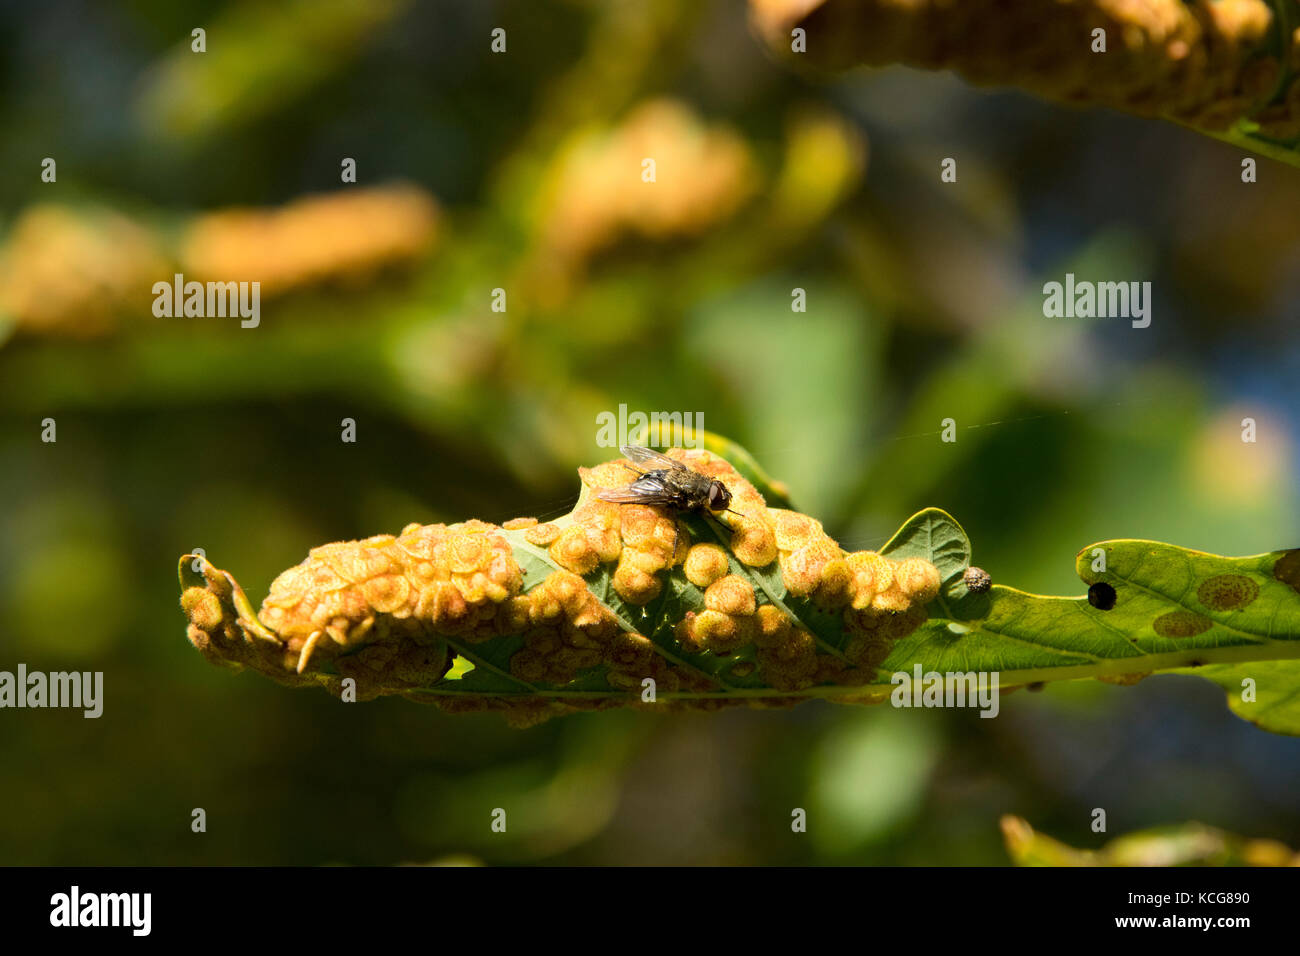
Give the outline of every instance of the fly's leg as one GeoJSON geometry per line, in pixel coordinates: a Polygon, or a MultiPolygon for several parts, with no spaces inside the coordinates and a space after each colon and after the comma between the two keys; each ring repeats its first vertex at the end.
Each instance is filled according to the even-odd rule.
{"type": "MultiPolygon", "coordinates": [[[[680,545],[680,538],[682,526],[682,522],[679,517],[674,517],[674,545],[672,555],[670,559],[669,568],[670,569],[678,564],[678,549],[680,545]]],[[[685,562],[685,556],[682,556],[680,562],[683,566],[685,562]]],[[[688,551],[690,543],[688,539],[688,551]]]]}

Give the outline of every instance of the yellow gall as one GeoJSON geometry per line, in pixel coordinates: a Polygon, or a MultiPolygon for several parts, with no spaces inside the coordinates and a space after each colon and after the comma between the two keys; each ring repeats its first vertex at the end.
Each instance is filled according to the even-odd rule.
{"type": "Polygon", "coordinates": [[[453,574],[452,582],[460,591],[465,600],[471,604],[481,604],[485,602],[498,603],[507,596],[507,591],[501,586],[497,584],[486,574],[482,572],[477,572],[469,575],[459,574],[453,574]]]}
{"type": "Polygon", "coordinates": [[[508,530],[525,530],[538,526],[538,519],[534,517],[518,517],[507,521],[503,523],[502,528],[508,530]]]}
{"type": "Polygon", "coordinates": [[[878,593],[871,599],[870,608],[874,611],[899,612],[906,611],[911,605],[910,599],[895,580],[889,589],[878,593]]]}
{"type": "Polygon", "coordinates": [[[191,644],[208,659],[215,663],[221,662],[216,656],[209,657],[213,652],[212,644],[209,633],[192,623],[187,626],[187,637],[191,644]]]}
{"type": "Polygon", "coordinates": [[[528,625],[529,617],[530,598],[526,596],[517,596],[502,602],[497,611],[496,619],[497,623],[497,628],[500,633],[517,633],[528,625]]]}
{"type": "Polygon", "coordinates": [[[733,616],[737,629],[737,634],[735,646],[739,647],[754,644],[758,634],[758,622],[755,614],[745,616],[733,616]]]}
{"type": "Polygon", "coordinates": [[[405,605],[412,592],[409,583],[404,577],[397,575],[386,575],[367,580],[362,587],[362,592],[370,607],[380,613],[393,613],[405,605]]]}
{"type": "Polygon", "coordinates": [[[756,610],[756,601],[753,588],[746,579],[738,575],[727,575],[711,584],[704,593],[705,608],[731,615],[746,616],[754,614],[756,610]]]}
{"type": "MultiPolygon", "coordinates": [[[[522,588],[522,572],[511,551],[507,545],[502,549],[498,549],[487,570],[487,575],[494,585],[498,586],[502,596],[493,596],[492,600],[499,602],[508,594],[518,594],[522,588]]],[[[493,595],[497,594],[498,590],[493,590],[493,595]]]]}
{"type": "Polygon", "coordinates": [[[728,573],[729,564],[726,552],[718,544],[700,544],[692,546],[687,554],[683,570],[688,580],[697,587],[706,588],[728,573]]]}
{"type": "Polygon", "coordinates": [[[585,581],[579,575],[563,571],[556,571],[549,576],[542,585],[570,617],[574,616],[586,606],[589,594],[585,581]]]}
{"type": "Polygon", "coordinates": [[[536,623],[556,620],[563,615],[563,609],[556,597],[546,588],[542,586],[534,590],[530,595],[529,615],[532,621],[536,623]]]}
{"type": "Polygon", "coordinates": [[[713,610],[706,610],[696,615],[691,628],[691,632],[695,640],[710,650],[718,651],[729,650],[735,646],[739,631],[735,620],[727,614],[713,610]]]}
{"type": "Polygon", "coordinates": [[[418,587],[425,586],[443,578],[437,567],[431,561],[417,561],[407,569],[407,577],[418,587]]]}
{"type": "Polygon", "coordinates": [[[327,565],[320,560],[312,560],[308,561],[282,572],[272,583],[268,602],[275,603],[285,602],[281,606],[291,606],[299,600],[303,592],[309,590],[333,590],[347,586],[347,582],[327,565]]]}
{"type": "Polygon", "coordinates": [[[849,603],[852,599],[853,593],[852,589],[853,575],[846,559],[834,558],[823,565],[820,581],[812,596],[820,607],[827,609],[837,609],[849,603]]]}
{"type": "Polygon", "coordinates": [[[641,549],[655,554],[665,567],[677,562],[679,554],[683,560],[689,548],[690,538],[684,528],[680,527],[675,519],[664,517],[656,524],[652,540],[639,546],[641,549]]]}
{"type": "Polygon", "coordinates": [[[900,588],[913,603],[925,604],[935,599],[939,593],[941,578],[938,569],[930,562],[920,558],[912,557],[899,562],[895,570],[895,578],[900,588]]]}
{"type": "Polygon", "coordinates": [[[616,561],[620,556],[623,544],[617,525],[610,527],[588,526],[586,530],[587,542],[600,563],[610,563],[616,561]]]}
{"type": "Polygon", "coordinates": [[[573,520],[589,527],[618,530],[621,525],[621,512],[618,504],[593,497],[573,512],[573,520]]]}
{"type": "Polygon", "coordinates": [[[350,581],[358,582],[382,575],[389,574],[399,569],[400,563],[394,560],[385,549],[347,544],[339,554],[340,564],[345,570],[344,576],[350,581]]]}
{"type": "Polygon", "coordinates": [[[762,521],[755,519],[742,520],[738,528],[732,533],[731,548],[738,560],[750,567],[765,567],[777,558],[778,553],[774,536],[771,529],[762,521]]]}
{"type": "Polygon", "coordinates": [[[780,554],[780,565],[784,581],[789,592],[796,596],[805,596],[814,591],[820,584],[823,570],[828,563],[841,557],[839,550],[828,537],[823,536],[793,552],[780,554]]]}
{"type": "Polygon", "coordinates": [[[571,623],[573,627],[588,639],[600,643],[607,641],[612,634],[616,624],[613,616],[598,599],[589,594],[585,606],[573,616],[571,623]]]}
{"type": "Polygon", "coordinates": [[[413,524],[406,527],[398,541],[398,547],[412,557],[427,560],[433,559],[435,548],[446,541],[447,533],[445,525],[434,525],[424,526],[413,524]]]}
{"type": "Polygon", "coordinates": [[[223,615],[219,599],[204,587],[191,587],[186,589],[181,598],[182,607],[192,623],[204,631],[214,630],[221,624],[223,615]]]}
{"type": "Polygon", "coordinates": [[[850,586],[852,607],[859,610],[870,607],[873,599],[878,592],[885,591],[892,587],[894,580],[894,562],[872,550],[849,553],[845,559],[852,578],[850,586]]]}
{"type": "Polygon", "coordinates": [[[628,560],[629,555],[635,553],[625,549],[612,578],[613,588],[626,603],[640,606],[647,603],[659,595],[662,585],[656,576],[638,568],[628,560]]]}
{"type": "Polygon", "coordinates": [[[625,486],[634,475],[622,464],[623,458],[615,461],[606,462],[591,468],[580,467],[578,470],[581,482],[588,487],[596,490],[625,486]]]}
{"type": "Polygon", "coordinates": [[[525,540],[537,547],[549,547],[560,535],[560,529],[552,523],[542,523],[524,531],[525,540]]]}
{"type": "Polygon", "coordinates": [[[642,550],[638,548],[626,547],[620,557],[620,564],[624,564],[650,574],[654,574],[664,569],[666,565],[665,557],[657,551],[642,550]]]}
{"type": "Polygon", "coordinates": [[[564,629],[565,645],[579,649],[594,649],[602,652],[615,632],[615,627],[612,623],[598,622],[589,625],[580,627],[571,623],[566,625],[564,629]]]}
{"type": "Polygon", "coordinates": [[[688,653],[701,653],[708,649],[699,641],[694,632],[694,623],[697,615],[693,612],[688,612],[684,618],[674,626],[674,635],[679,645],[688,653]]]}
{"type": "Polygon", "coordinates": [[[469,608],[467,603],[459,590],[449,582],[439,582],[421,591],[417,604],[416,615],[419,619],[431,621],[442,630],[453,631],[468,623],[469,608]]]}
{"type": "Polygon", "coordinates": [[[486,566],[491,557],[490,543],[484,535],[473,533],[454,534],[450,541],[450,567],[453,572],[462,573],[470,573],[480,570],[486,566]]]}
{"type": "Polygon", "coordinates": [[[564,530],[550,548],[550,554],[558,565],[578,574],[589,574],[599,565],[599,556],[588,541],[586,529],[579,525],[572,525],[564,530]]]}
{"type": "Polygon", "coordinates": [[[814,537],[821,537],[823,527],[814,519],[806,515],[793,511],[781,509],[768,509],[767,516],[771,523],[777,548],[782,551],[788,552],[796,550],[811,542],[814,537]]]}
{"type": "Polygon", "coordinates": [[[658,538],[657,532],[662,516],[658,510],[649,506],[633,504],[628,504],[621,507],[621,536],[626,547],[647,548],[656,543],[658,538]]]}
{"type": "Polygon", "coordinates": [[[754,640],[759,647],[774,647],[786,641],[791,631],[792,623],[788,617],[774,605],[766,604],[759,607],[756,614],[757,629],[754,640]]]}

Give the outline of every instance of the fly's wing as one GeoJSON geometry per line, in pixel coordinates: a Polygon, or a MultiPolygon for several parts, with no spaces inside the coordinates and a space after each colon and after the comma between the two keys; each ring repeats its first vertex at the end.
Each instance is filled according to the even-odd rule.
{"type": "Polygon", "coordinates": [[[688,467],[681,462],[648,448],[637,446],[621,446],[620,450],[630,461],[648,471],[654,469],[664,469],[674,471],[690,471],[688,467]]]}
{"type": "Polygon", "coordinates": [[[598,490],[596,497],[602,500],[614,503],[635,503],[653,505],[663,505],[678,506],[681,501],[681,493],[667,486],[658,473],[649,473],[642,476],[627,486],[598,490]]]}

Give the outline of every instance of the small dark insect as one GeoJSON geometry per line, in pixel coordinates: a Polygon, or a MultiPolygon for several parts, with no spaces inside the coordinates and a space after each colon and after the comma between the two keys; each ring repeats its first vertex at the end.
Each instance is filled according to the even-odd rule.
{"type": "Polygon", "coordinates": [[[1091,606],[1103,611],[1112,609],[1116,605],[1117,593],[1113,586],[1104,582],[1096,582],[1089,587],[1088,594],[1088,600],[1091,606]]]}
{"type": "Polygon", "coordinates": [[[965,570],[963,578],[966,587],[973,593],[983,593],[988,591],[992,584],[990,575],[982,569],[971,565],[965,570]]]}
{"type": "Polygon", "coordinates": [[[619,449],[637,467],[631,468],[639,477],[625,487],[603,489],[596,494],[602,500],[617,503],[633,503],[668,506],[683,511],[695,510],[716,513],[727,511],[738,514],[729,508],[732,498],[731,493],[722,482],[695,471],[681,462],[644,447],[636,446],[623,446],[619,449]]]}

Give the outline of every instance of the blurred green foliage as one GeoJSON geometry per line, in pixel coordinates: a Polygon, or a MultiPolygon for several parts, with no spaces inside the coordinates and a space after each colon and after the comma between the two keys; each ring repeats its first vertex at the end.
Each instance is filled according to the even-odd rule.
{"type": "MultiPolygon", "coordinates": [[[[576,497],[576,466],[597,462],[596,414],[618,408],[704,412],[706,428],[741,441],[846,548],[878,548],[909,513],[934,504],[960,518],[993,580],[1042,593],[1078,593],[1072,555],[1086,541],[1139,536],[1230,555],[1294,546],[1297,533],[1294,309],[1300,174],[1273,164],[1242,186],[1236,150],[1175,128],[970,91],[949,78],[886,70],[814,85],[767,61],[736,2],[241,3],[132,1],[113,7],[61,1],[4,11],[0,206],[5,237],[38,204],[115,208],[139,222],[169,256],[195,214],[337,191],[341,157],[357,158],[360,186],[414,181],[444,206],[438,239],[416,263],[358,284],[315,283],[265,303],[259,329],[123,310],[112,333],[88,340],[10,327],[0,371],[0,666],[105,671],[105,715],[93,721],[74,711],[0,712],[0,861],[6,864],[516,862],[606,863],[1007,863],[998,818],[1016,812],[1073,846],[1100,846],[1088,814],[1103,805],[1118,832],[1194,818],[1245,834],[1300,844],[1300,741],[1263,734],[1229,714],[1217,687],[1169,676],[1127,688],[1082,683],[1006,698],[1001,717],[804,705],[792,711],[696,715],[594,714],[514,732],[492,717],[446,717],[399,700],[353,706],[208,668],[187,644],[175,594],[174,557],[200,546],[260,599],[272,577],[321,542],[396,531],[406,523],[564,513],[576,497]],[[1040,287],[1062,273],[1155,283],[1154,325],[1043,319],[1040,287]],[[681,211],[648,229],[637,147],[663,145],[655,188],[681,211]],[[944,156],[959,158],[959,183],[939,183],[944,156]],[[1258,419],[1259,443],[1241,444],[1240,419],[1258,419]],[[58,158],[58,184],[39,181],[43,156],[58,158]],[[809,809],[809,834],[790,832],[794,807],[809,809]],[[207,28],[207,54],[188,52],[193,27],[207,28]],[[489,52],[494,26],[508,29],[508,53],[489,52]],[[191,808],[207,809],[208,833],[190,832],[191,808]],[[358,442],[339,442],[342,418],[357,420],[358,442]],[[57,419],[58,443],[39,441],[44,417],[57,419]],[[959,441],[938,441],[945,417],[957,419],[959,441]],[[497,806],[510,814],[505,835],[488,829],[497,806]],[[508,312],[491,312],[492,289],[508,290],[508,312]],[[808,312],[790,312],[792,289],[807,291],[808,312]]],[[[70,283],[89,263],[64,264],[70,283]]]]}

